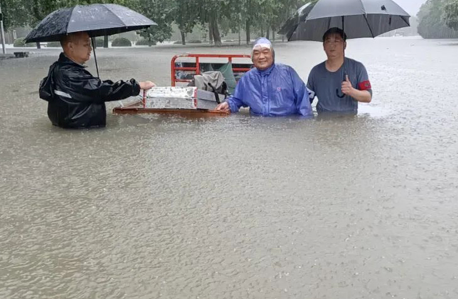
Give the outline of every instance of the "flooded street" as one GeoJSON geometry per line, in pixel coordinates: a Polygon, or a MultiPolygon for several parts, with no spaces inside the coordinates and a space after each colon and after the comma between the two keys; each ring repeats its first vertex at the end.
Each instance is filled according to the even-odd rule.
{"type": "MultiPolygon", "coordinates": [[[[118,102],[108,104],[107,128],[81,131],[63,130],[52,126],[46,115],[47,103],[38,97],[38,84],[58,55],[58,50],[36,50],[29,58],[0,60],[0,133],[0,298],[266,298],[367,299],[374,298],[439,299],[458,298],[458,86],[458,40],[424,40],[420,38],[349,39],[346,56],[364,62],[375,93],[370,105],[360,104],[359,116],[316,117],[312,119],[252,117],[245,113],[223,117],[196,119],[150,115],[112,115],[111,110],[118,102]]],[[[153,80],[159,85],[170,85],[170,59],[178,53],[250,53],[248,47],[206,48],[154,47],[129,49],[96,49],[101,78],[114,80],[123,79],[153,80]]],[[[276,44],[276,61],[293,66],[305,82],[312,67],[326,59],[321,44],[312,42],[276,44]]],[[[94,62],[90,60],[88,69],[95,75],[94,62]]]]}

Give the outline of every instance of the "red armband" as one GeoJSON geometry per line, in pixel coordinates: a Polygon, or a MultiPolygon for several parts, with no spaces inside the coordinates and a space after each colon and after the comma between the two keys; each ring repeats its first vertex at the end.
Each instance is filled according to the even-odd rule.
{"type": "Polygon", "coordinates": [[[369,80],[365,81],[364,81],[358,84],[359,88],[359,90],[367,90],[371,89],[371,84],[369,80]]]}

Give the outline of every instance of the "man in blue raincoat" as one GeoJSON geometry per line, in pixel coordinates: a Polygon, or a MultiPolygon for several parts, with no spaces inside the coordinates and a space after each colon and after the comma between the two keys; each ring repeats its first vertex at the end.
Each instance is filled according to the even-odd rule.
{"type": "Polygon", "coordinates": [[[245,74],[240,80],[237,85],[233,96],[223,103],[218,105],[216,109],[225,111],[238,112],[240,107],[250,107],[250,113],[253,115],[268,116],[279,116],[292,115],[311,116],[313,115],[308,92],[304,83],[292,67],[274,62],[274,58],[275,54],[271,42],[265,38],[261,38],[256,41],[252,51],[252,60],[255,67],[245,74]]]}

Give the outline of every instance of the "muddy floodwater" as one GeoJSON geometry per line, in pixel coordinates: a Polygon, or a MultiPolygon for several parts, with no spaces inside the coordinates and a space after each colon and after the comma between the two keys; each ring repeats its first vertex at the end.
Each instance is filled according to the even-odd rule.
{"type": "MultiPolygon", "coordinates": [[[[357,116],[316,117],[312,119],[252,117],[245,112],[226,117],[188,118],[151,115],[112,115],[111,109],[120,103],[109,103],[106,129],[96,130],[62,130],[51,125],[46,114],[46,103],[38,98],[38,84],[59,54],[58,50],[33,50],[29,58],[0,60],[0,298],[254,298],[379,299],[383,298],[416,299],[457,299],[458,292],[458,40],[424,40],[420,38],[377,38],[348,41],[347,56],[363,62],[368,70],[374,93],[372,104],[361,105],[357,116]]],[[[151,80],[162,86],[170,85],[170,59],[177,53],[250,53],[248,47],[194,48],[157,46],[151,48],[97,49],[101,78],[151,80]]],[[[293,42],[276,44],[276,61],[293,66],[305,81],[312,66],[326,59],[321,43],[293,42]]],[[[95,74],[94,62],[90,60],[88,69],[95,74]]]]}

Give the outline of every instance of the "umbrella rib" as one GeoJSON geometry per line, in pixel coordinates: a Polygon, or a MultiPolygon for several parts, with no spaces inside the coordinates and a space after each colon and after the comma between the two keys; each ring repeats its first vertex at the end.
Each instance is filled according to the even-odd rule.
{"type": "Polygon", "coordinates": [[[370,25],[369,24],[367,17],[367,14],[366,9],[364,5],[363,0],[360,0],[362,6],[364,11],[364,18],[370,31],[373,38],[375,38],[374,34],[370,25]]]}
{"type": "Polygon", "coordinates": [[[104,5],[105,8],[117,18],[124,24],[124,27],[128,27],[129,26],[125,26],[125,24],[123,20],[111,10],[108,6],[104,5]]]}
{"type": "Polygon", "coordinates": [[[364,17],[368,27],[370,31],[373,38],[375,38],[374,34],[371,27],[370,26],[367,18],[367,14],[364,14],[364,17]]]}
{"type": "Polygon", "coordinates": [[[401,19],[409,26],[410,26],[409,22],[405,19],[405,16],[401,16],[401,19]]]}
{"type": "Polygon", "coordinates": [[[77,6],[72,7],[70,10],[69,18],[66,29],[66,35],[70,34],[68,33],[69,27],[71,23],[70,21],[73,14],[74,9],[80,5],[75,5],[77,6]]]}

